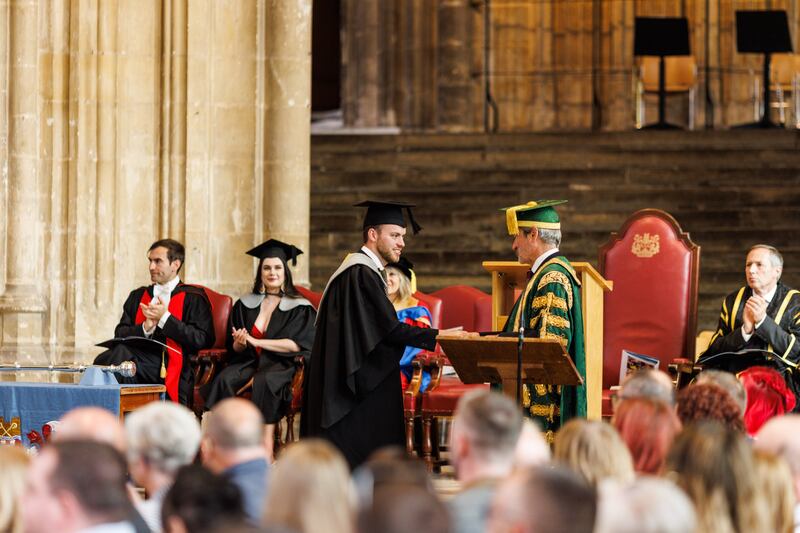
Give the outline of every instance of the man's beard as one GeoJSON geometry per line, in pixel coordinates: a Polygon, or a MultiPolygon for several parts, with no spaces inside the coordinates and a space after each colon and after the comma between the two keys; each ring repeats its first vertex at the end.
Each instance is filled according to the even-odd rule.
{"type": "Polygon", "coordinates": [[[399,259],[400,255],[399,252],[395,258],[394,253],[391,248],[385,248],[378,246],[377,250],[382,259],[387,263],[396,263],[399,259]]]}

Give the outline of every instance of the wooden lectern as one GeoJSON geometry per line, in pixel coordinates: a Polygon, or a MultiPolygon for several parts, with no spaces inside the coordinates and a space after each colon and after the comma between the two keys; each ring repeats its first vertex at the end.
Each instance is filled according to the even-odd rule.
{"type": "MultiPolygon", "coordinates": [[[[584,329],[586,365],[587,416],[591,419],[601,419],[603,354],[603,292],[613,290],[613,282],[604,279],[588,262],[573,262],[572,266],[575,270],[581,283],[581,299],[584,329]]],[[[530,265],[505,261],[488,261],[483,263],[484,268],[492,274],[492,326],[494,330],[502,330],[517,298],[527,283],[527,273],[530,269],[530,265]]]]}
{"type": "MultiPolygon", "coordinates": [[[[492,337],[458,338],[441,336],[437,339],[464,384],[502,383],[504,393],[515,398],[516,391],[517,373],[518,339],[514,337],[492,337]]],[[[522,358],[522,383],[531,383],[561,385],[578,385],[583,382],[574,364],[561,343],[556,340],[546,339],[526,338],[523,343],[522,358]]]]}

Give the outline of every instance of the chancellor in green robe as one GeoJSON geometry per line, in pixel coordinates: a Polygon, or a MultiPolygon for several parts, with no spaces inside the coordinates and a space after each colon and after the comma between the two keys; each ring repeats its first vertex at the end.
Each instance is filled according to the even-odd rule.
{"type": "MultiPolygon", "coordinates": [[[[526,337],[557,339],[564,345],[582,378],[586,379],[586,365],[580,287],[580,282],[570,263],[559,251],[561,237],[560,219],[553,206],[566,202],[547,200],[506,208],[506,220],[509,233],[514,239],[512,246],[520,262],[532,265],[530,278],[522,294],[514,305],[504,328],[505,333],[517,331],[524,316],[526,337]]],[[[544,384],[523,387],[523,404],[527,414],[540,422],[548,441],[552,442],[553,435],[562,424],[571,418],[578,416],[585,417],[587,411],[585,384],[580,386],[560,386],[544,384]]]]}

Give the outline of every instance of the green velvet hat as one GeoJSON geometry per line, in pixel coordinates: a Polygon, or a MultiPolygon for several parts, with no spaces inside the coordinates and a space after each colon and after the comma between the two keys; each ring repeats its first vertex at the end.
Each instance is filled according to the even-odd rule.
{"type": "Polygon", "coordinates": [[[500,209],[506,213],[506,222],[509,235],[517,235],[520,228],[560,229],[560,218],[554,206],[566,203],[566,200],[542,200],[538,201],[532,201],[525,204],[500,209]]]}

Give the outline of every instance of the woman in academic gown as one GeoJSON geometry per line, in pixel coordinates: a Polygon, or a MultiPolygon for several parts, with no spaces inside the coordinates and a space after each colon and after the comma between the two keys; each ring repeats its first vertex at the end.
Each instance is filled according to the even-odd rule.
{"type": "Polygon", "coordinates": [[[234,304],[229,321],[227,345],[229,352],[228,364],[212,383],[206,394],[206,408],[210,409],[215,403],[232,396],[253,378],[252,401],[259,407],[267,424],[266,443],[272,445],[275,424],[284,416],[292,400],[291,384],[296,368],[294,362],[295,356],[302,355],[307,361],[314,339],[316,313],[308,300],[302,298],[293,284],[288,264],[289,259],[296,265],[296,257],[302,252],[294,246],[271,239],[246,253],[260,259],[251,294],[244,295],[234,304]]]}
{"type": "MultiPolygon", "coordinates": [[[[413,264],[402,255],[398,262],[386,264],[387,280],[387,294],[397,314],[399,320],[409,325],[425,328],[431,328],[432,316],[427,306],[412,295],[416,292],[416,279],[413,270],[413,264]]],[[[413,375],[412,361],[420,354],[426,350],[407,345],[400,361],[401,381],[403,392],[407,389],[413,375]]],[[[427,370],[423,370],[419,393],[425,392],[432,378],[427,370]]]]}

